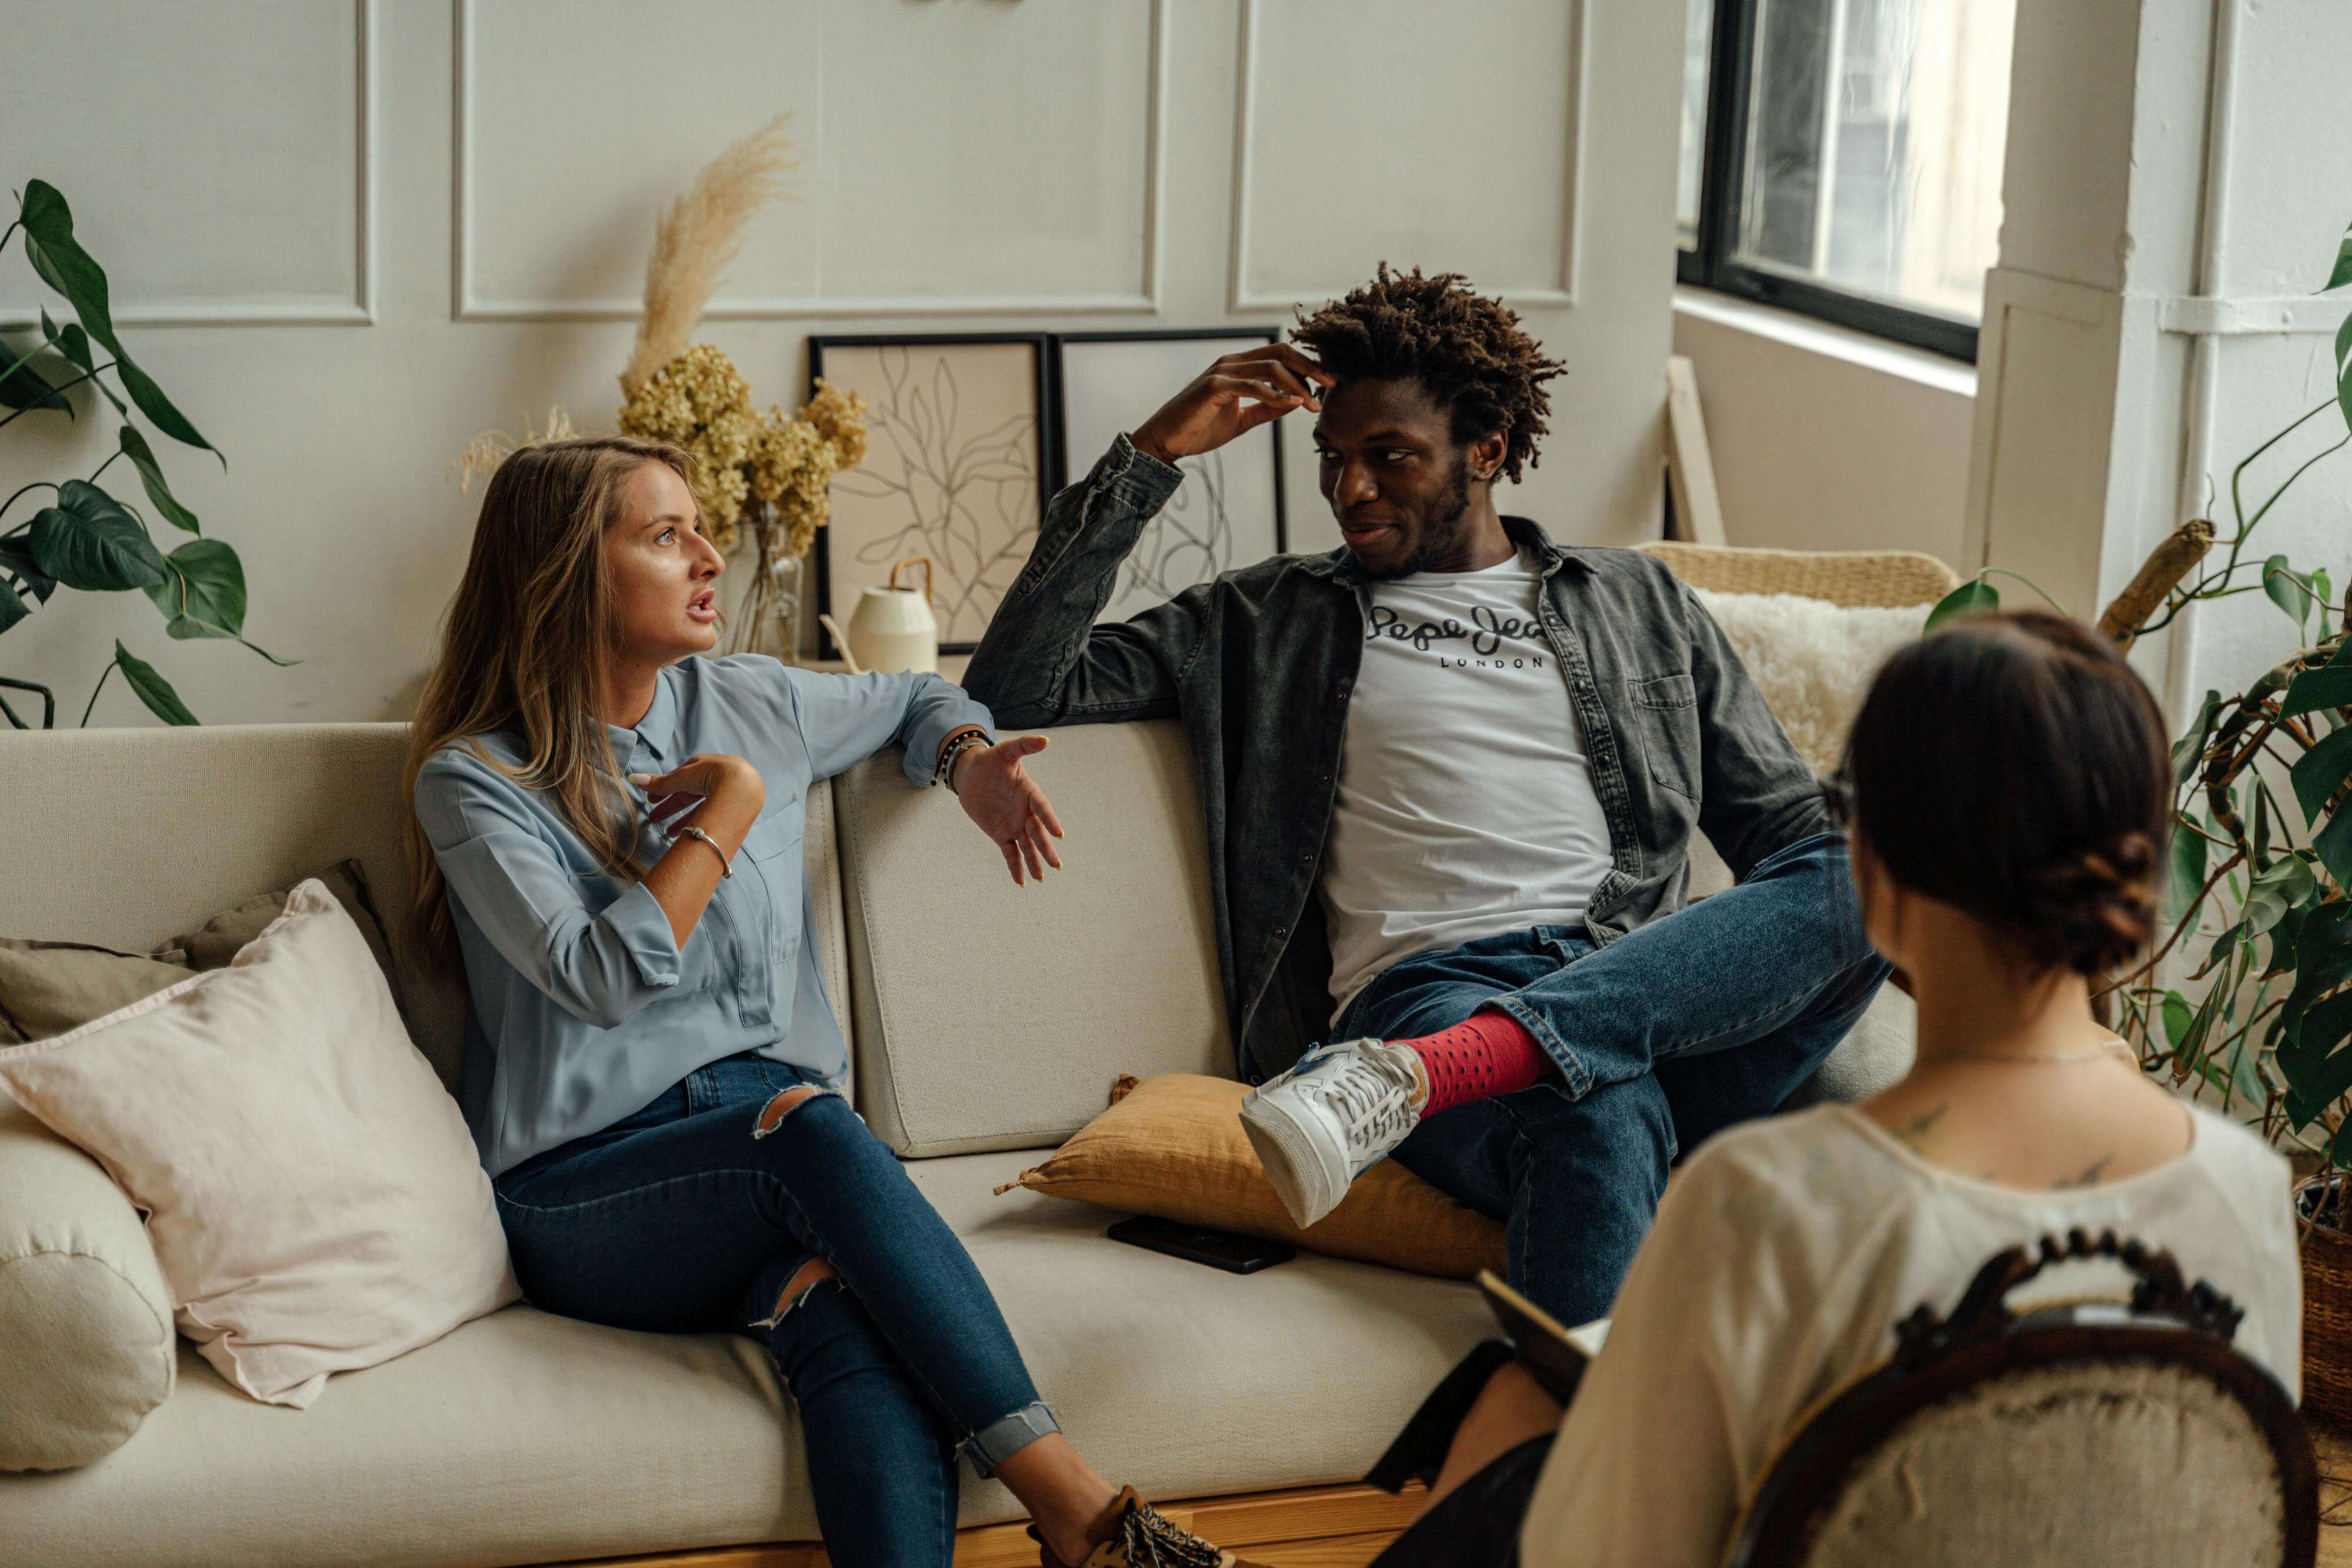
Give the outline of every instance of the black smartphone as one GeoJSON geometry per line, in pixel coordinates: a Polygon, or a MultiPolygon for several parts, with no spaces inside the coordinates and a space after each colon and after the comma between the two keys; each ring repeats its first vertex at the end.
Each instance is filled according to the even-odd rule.
{"type": "Polygon", "coordinates": [[[1112,1224],[1107,1233],[1110,1239],[1243,1275],[1295,1259],[1296,1247],[1231,1232],[1150,1217],[1136,1217],[1112,1224]]]}

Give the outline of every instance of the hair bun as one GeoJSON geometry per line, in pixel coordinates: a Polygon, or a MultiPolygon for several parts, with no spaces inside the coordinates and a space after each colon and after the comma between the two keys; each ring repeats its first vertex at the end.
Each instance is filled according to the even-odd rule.
{"type": "Polygon", "coordinates": [[[2120,967],[2147,946],[2154,933],[2158,891],[2158,855],[2151,837],[2134,831],[2085,849],[2023,878],[2025,906],[2018,912],[2024,934],[2038,957],[2086,975],[2097,975],[2120,967]]]}

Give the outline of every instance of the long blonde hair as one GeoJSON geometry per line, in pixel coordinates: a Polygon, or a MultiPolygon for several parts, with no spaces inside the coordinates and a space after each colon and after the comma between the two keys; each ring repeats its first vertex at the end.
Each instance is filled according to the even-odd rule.
{"type": "Polygon", "coordinates": [[[602,543],[608,529],[621,520],[623,482],[641,465],[658,462],[677,473],[699,497],[698,471],[692,455],[668,444],[625,437],[586,437],[522,447],[501,463],[487,486],[466,570],[445,619],[440,651],[413,717],[403,794],[411,803],[404,841],[414,894],[407,917],[415,951],[446,968],[457,962],[456,932],[439,865],[414,808],[415,782],[433,753],[456,741],[525,788],[542,792],[561,821],[614,873],[636,879],[637,813],[619,779],[601,711],[616,617],[602,543]],[[489,756],[474,737],[494,729],[519,737],[523,762],[512,768],[489,756]]]}

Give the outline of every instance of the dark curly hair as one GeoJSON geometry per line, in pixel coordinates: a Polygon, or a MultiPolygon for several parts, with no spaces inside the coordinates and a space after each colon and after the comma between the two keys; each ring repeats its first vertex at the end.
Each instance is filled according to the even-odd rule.
{"type": "Polygon", "coordinates": [[[2154,931],[2171,813],[2166,733],[2155,698],[2110,643],[2067,617],[2039,612],[1971,615],[1896,652],[1875,679],[1852,729],[1841,779],[1860,838],[1898,884],[1962,909],[2007,935],[2031,964],[2096,976],[2116,971],[2146,947],[2154,931]]]}
{"type": "Polygon", "coordinates": [[[1461,275],[1394,272],[1382,261],[1375,279],[1307,316],[1302,309],[1291,337],[1341,381],[1411,379],[1450,414],[1452,439],[1464,444],[1499,429],[1508,435],[1501,474],[1515,481],[1538,461],[1538,442],[1548,431],[1549,397],[1542,383],[1565,372],[1563,363],[1545,356],[1537,341],[1519,327],[1517,315],[1496,299],[1475,294],[1461,275]]]}

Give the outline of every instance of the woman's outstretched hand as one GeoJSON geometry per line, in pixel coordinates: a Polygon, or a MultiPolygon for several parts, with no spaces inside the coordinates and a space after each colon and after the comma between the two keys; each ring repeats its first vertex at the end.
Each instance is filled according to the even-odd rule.
{"type": "Polygon", "coordinates": [[[1046,737],[1024,735],[966,751],[956,759],[952,785],[965,813],[996,843],[1017,886],[1028,876],[1042,881],[1046,865],[1060,869],[1062,864],[1055,841],[1062,837],[1062,827],[1043,789],[1026,773],[1023,758],[1046,748],[1046,737]]]}

